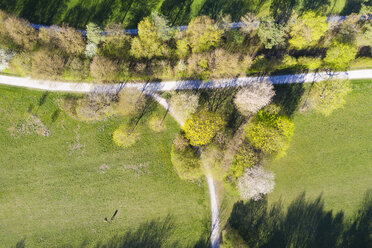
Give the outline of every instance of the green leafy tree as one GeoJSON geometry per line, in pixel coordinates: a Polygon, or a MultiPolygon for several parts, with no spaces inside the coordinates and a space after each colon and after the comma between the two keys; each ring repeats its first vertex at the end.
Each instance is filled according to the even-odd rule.
{"type": "Polygon", "coordinates": [[[186,122],[183,128],[184,129],[186,138],[190,140],[190,144],[194,146],[206,145],[210,143],[218,131],[219,131],[224,127],[225,123],[221,116],[216,113],[208,112],[204,111],[198,113],[194,115],[188,120],[186,122]]]}
{"type": "Polygon", "coordinates": [[[304,100],[304,105],[302,110],[312,109],[326,116],[330,115],[333,111],[337,109],[342,107],[345,103],[345,97],[351,90],[351,84],[349,80],[334,79],[334,80],[323,81],[314,83],[310,90],[309,94],[307,94],[304,100]]]}
{"type": "Polygon", "coordinates": [[[261,41],[264,45],[266,49],[271,49],[275,46],[279,47],[284,45],[286,40],[286,31],[285,33],[286,28],[283,24],[279,24],[275,22],[275,20],[271,17],[261,20],[258,30],[258,35],[261,41]]]}
{"type": "Polygon", "coordinates": [[[169,24],[169,22],[164,16],[160,14],[157,11],[153,11],[155,12],[152,12],[151,17],[157,29],[157,32],[158,38],[164,41],[167,41],[171,39],[172,37],[172,30],[169,24]]]}
{"type": "Polygon", "coordinates": [[[289,41],[290,45],[297,49],[303,49],[307,47],[316,45],[320,39],[327,31],[329,27],[327,21],[327,17],[316,13],[312,11],[304,12],[300,17],[295,20],[291,26],[291,30],[290,32],[291,38],[289,41]]]}
{"type": "Polygon", "coordinates": [[[346,70],[349,66],[351,61],[355,58],[358,51],[357,47],[355,45],[351,44],[341,43],[335,42],[327,51],[326,56],[324,59],[325,64],[331,69],[334,70],[340,70],[338,71],[346,70]]]}
{"type": "Polygon", "coordinates": [[[142,58],[151,59],[154,57],[164,57],[168,55],[169,51],[168,47],[158,35],[158,29],[155,25],[155,23],[153,19],[149,17],[146,17],[139,23],[138,28],[138,37],[135,37],[132,41],[132,46],[130,52],[130,54],[136,58],[142,58]]]}
{"type": "Polygon", "coordinates": [[[101,44],[99,48],[98,54],[113,59],[128,60],[130,54],[131,44],[131,36],[122,33],[122,26],[119,24],[111,24],[105,27],[105,31],[107,34],[104,40],[101,44]]]}
{"type": "Polygon", "coordinates": [[[104,39],[104,38],[102,35],[102,30],[99,26],[94,23],[90,23],[86,25],[87,37],[88,41],[97,45],[101,43],[104,39]]]}
{"type": "Polygon", "coordinates": [[[288,118],[284,116],[280,116],[276,113],[265,109],[260,111],[259,111],[252,121],[246,126],[245,130],[247,139],[253,147],[254,149],[259,150],[269,155],[273,154],[277,154],[281,156],[285,155],[285,152],[289,146],[289,141],[293,135],[294,129],[294,125],[292,121],[288,118]]]}
{"type": "Polygon", "coordinates": [[[247,168],[251,168],[256,165],[259,161],[259,156],[257,152],[248,144],[244,143],[238,150],[234,157],[230,168],[233,179],[237,179],[239,177],[243,175],[245,169],[247,168]]]}
{"type": "Polygon", "coordinates": [[[186,31],[186,37],[192,49],[193,53],[199,53],[210,50],[219,46],[224,31],[219,28],[215,21],[210,18],[206,16],[200,16],[195,18],[190,22],[186,31]]]}

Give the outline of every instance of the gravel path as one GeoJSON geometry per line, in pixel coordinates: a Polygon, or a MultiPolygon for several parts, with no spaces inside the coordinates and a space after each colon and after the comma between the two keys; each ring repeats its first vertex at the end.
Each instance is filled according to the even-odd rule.
{"type": "Polygon", "coordinates": [[[266,80],[274,84],[283,84],[298,83],[322,81],[332,77],[346,79],[372,79],[372,69],[365,70],[357,70],[330,74],[325,72],[317,73],[298,74],[274,76],[256,77],[244,77],[229,79],[222,79],[212,80],[204,82],[196,80],[176,81],[153,82],[143,83],[130,83],[108,84],[80,83],[75,83],[58,81],[36,80],[34,79],[0,75],[0,84],[38,89],[52,91],[57,91],[83,93],[87,93],[92,91],[105,92],[117,92],[124,87],[136,88],[140,90],[143,90],[149,93],[153,92],[179,90],[196,89],[233,87],[244,86],[254,82],[266,80]]]}

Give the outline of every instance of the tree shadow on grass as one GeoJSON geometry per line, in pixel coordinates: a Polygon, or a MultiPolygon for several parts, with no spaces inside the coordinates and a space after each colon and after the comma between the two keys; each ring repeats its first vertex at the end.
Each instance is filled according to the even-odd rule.
{"type": "Polygon", "coordinates": [[[363,0],[347,0],[344,7],[341,12],[340,15],[347,16],[345,15],[350,15],[352,13],[359,13],[361,9],[362,5],[365,1],[363,0]]]}
{"type": "Polygon", "coordinates": [[[294,83],[292,84],[278,84],[274,85],[275,95],[273,99],[273,103],[281,107],[281,114],[287,115],[287,116],[291,117],[297,109],[298,109],[301,102],[302,95],[304,94],[305,90],[305,89],[302,83],[294,83]]]}
{"type": "Polygon", "coordinates": [[[321,196],[313,200],[305,200],[305,192],[298,196],[289,206],[285,212],[280,201],[269,207],[267,198],[257,201],[250,200],[246,202],[240,201],[235,203],[228,223],[230,227],[237,231],[240,235],[250,247],[263,247],[267,248],[284,247],[318,248],[341,247],[372,247],[371,229],[372,225],[372,190],[366,193],[365,199],[358,213],[350,223],[344,218],[344,214],[342,211],[335,213],[324,209],[324,202],[321,196]]]}

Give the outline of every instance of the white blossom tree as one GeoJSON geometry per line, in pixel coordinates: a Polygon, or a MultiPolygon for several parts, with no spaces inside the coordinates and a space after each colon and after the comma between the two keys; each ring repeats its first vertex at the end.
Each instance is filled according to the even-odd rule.
{"type": "Polygon", "coordinates": [[[237,181],[237,187],[239,191],[241,198],[245,200],[250,199],[256,200],[256,201],[261,199],[263,195],[270,193],[273,189],[275,184],[274,179],[275,177],[273,173],[268,171],[264,171],[262,167],[258,166],[251,168],[247,168],[244,173],[237,181]]]}
{"type": "Polygon", "coordinates": [[[248,116],[257,112],[262,108],[269,104],[275,94],[272,84],[267,82],[255,82],[246,87],[239,90],[234,99],[234,102],[237,108],[243,115],[248,116]]]}

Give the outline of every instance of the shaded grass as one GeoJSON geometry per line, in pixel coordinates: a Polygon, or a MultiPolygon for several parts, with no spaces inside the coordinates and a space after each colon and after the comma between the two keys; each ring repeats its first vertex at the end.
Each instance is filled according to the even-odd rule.
{"type": "MultiPolygon", "coordinates": [[[[60,111],[57,104],[61,94],[51,93],[45,96],[44,92],[0,86],[0,146],[2,151],[0,158],[0,234],[1,246],[9,247],[25,237],[26,247],[54,247],[66,244],[77,245],[87,239],[89,244],[99,240],[103,242],[113,236],[137,227],[142,223],[154,218],[164,218],[170,213],[175,221],[175,229],[171,239],[180,240],[184,243],[195,242],[203,230],[204,220],[209,212],[207,189],[205,182],[193,183],[181,181],[174,171],[170,161],[170,149],[174,134],[179,130],[177,124],[168,116],[165,120],[167,131],[159,133],[152,132],[147,126],[147,121],[151,116],[146,116],[140,123],[138,127],[142,134],[141,140],[131,148],[122,149],[114,145],[111,138],[112,133],[126,118],[116,117],[96,123],[86,123],[73,120],[60,111]],[[38,116],[52,133],[48,138],[34,134],[20,135],[16,131],[14,137],[8,129],[23,120],[28,110],[38,116]],[[69,149],[76,141],[76,132],[83,148],[73,151],[69,149]],[[117,208],[119,212],[112,223],[103,222],[105,217],[109,218],[117,208]],[[109,166],[103,173],[100,167],[104,165],[109,166]],[[142,169],[135,169],[139,164],[145,165],[142,169]]],[[[158,106],[154,111],[164,114],[164,110],[158,106]]]]}
{"type": "Polygon", "coordinates": [[[273,193],[269,195],[270,202],[275,202],[281,197],[286,205],[302,192],[306,191],[307,196],[314,198],[323,193],[326,209],[343,210],[349,215],[356,209],[366,190],[372,187],[372,153],[372,131],[372,81],[353,81],[353,91],[347,96],[345,107],[335,111],[328,117],[313,113],[302,114],[298,113],[294,114],[295,131],[294,136],[286,157],[265,162],[265,166],[269,167],[276,175],[276,185],[273,193]]]}

